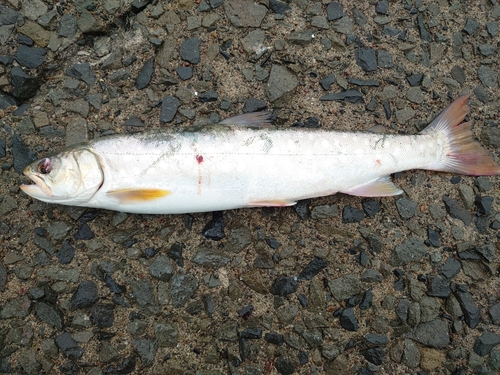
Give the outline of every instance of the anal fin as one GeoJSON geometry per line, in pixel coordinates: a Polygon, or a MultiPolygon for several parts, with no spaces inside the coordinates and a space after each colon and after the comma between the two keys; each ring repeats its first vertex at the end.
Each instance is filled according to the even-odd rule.
{"type": "Polygon", "coordinates": [[[296,201],[282,200],[264,200],[260,201],[253,201],[249,202],[249,206],[252,207],[282,207],[295,205],[297,203],[296,201]]]}
{"type": "Polygon", "coordinates": [[[125,189],[121,189],[109,191],[106,194],[112,198],[116,199],[121,203],[137,203],[146,201],[150,201],[164,197],[171,194],[171,191],[163,189],[143,189],[127,188],[125,189]]]}
{"type": "Polygon", "coordinates": [[[384,176],[375,180],[343,192],[344,193],[351,195],[366,197],[376,197],[391,196],[398,195],[403,193],[403,191],[395,186],[391,180],[389,176],[384,176]]]}

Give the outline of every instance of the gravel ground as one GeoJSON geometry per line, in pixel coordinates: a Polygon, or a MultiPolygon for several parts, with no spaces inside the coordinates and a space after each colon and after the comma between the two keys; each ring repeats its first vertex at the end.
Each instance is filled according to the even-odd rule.
{"type": "Polygon", "coordinates": [[[392,133],[415,134],[454,98],[469,92],[476,135],[498,162],[500,158],[498,45],[500,9],[495,0],[320,1],[180,0],[77,0],[73,2],[46,0],[7,0],[0,4],[0,176],[0,373],[33,374],[323,374],[500,374],[500,297],[499,270],[500,206],[499,177],[468,177],[422,171],[397,173],[393,181],[406,192],[403,196],[369,200],[340,194],[298,203],[297,207],[250,209],[195,215],[137,215],[44,204],[21,193],[22,169],[29,162],[86,139],[153,128],[173,128],[214,123],[233,114],[275,108],[278,126],[303,126],[342,130],[365,130],[379,123],[392,133]]]}

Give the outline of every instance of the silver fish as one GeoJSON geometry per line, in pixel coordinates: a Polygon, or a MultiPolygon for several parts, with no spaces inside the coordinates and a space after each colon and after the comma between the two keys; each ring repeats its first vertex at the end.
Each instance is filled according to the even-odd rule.
{"type": "Polygon", "coordinates": [[[389,180],[392,173],[412,169],[423,169],[473,175],[494,175],[500,173],[500,167],[473,138],[471,122],[462,123],[469,110],[467,95],[454,100],[427,128],[415,135],[394,135],[367,133],[355,133],[296,128],[276,129],[269,127],[269,112],[245,114],[226,119],[217,126],[210,126],[198,131],[156,132],[105,137],[75,146],[56,155],[39,160],[27,167],[24,172],[35,184],[20,186],[25,193],[44,202],[99,208],[135,213],[155,214],[186,213],[264,206],[289,206],[302,199],[330,195],[338,192],[365,197],[391,196],[403,193],[389,180]]]}

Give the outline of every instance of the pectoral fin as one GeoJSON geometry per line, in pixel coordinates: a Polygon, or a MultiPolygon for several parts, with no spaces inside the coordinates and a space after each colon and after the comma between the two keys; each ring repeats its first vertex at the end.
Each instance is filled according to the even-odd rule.
{"type": "Polygon", "coordinates": [[[389,176],[384,176],[365,184],[343,192],[344,193],[357,196],[369,197],[373,197],[392,196],[402,194],[403,192],[402,190],[397,188],[391,181],[389,176]]]}
{"type": "Polygon", "coordinates": [[[261,201],[253,201],[249,203],[250,208],[251,207],[278,207],[291,206],[297,203],[296,201],[282,200],[263,200],[261,201]]]}
{"type": "Polygon", "coordinates": [[[150,201],[164,197],[171,194],[171,191],[162,189],[140,189],[129,188],[123,189],[108,191],[106,194],[112,198],[117,199],[121,203],[137,203],[146,201],[150,201]]]}

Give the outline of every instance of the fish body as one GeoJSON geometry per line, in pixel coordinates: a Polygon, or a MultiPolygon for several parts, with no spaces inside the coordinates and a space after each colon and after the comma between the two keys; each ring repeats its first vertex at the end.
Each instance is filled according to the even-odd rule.
{"type": "Polygon", "coordinates": [[[390,181],[389,174],[410,169],[425,169],[477,175],[492,175],[500,172],[500,168],[472,138],[471,123],[461,123],[468,111],[467,97],[463,96],[452,103],[438,118],[418,135],[392,135],[372,133],[352,133],[300,128],[275,129],[267,126],[248,127],[240,125],[267,125],[267,113],[241,115],[223,121],[220,125],[177,132],[153,132],[105,137],[76,146],[53,157],[40,160],[27,167],[24,173],[37,184],[20,186],[26,193],[42,201],[136,213],[158,214],[198,212],[262,206],[286,206],[295,204],[297,200],[328,195],[339,192],[362,196],[389,196],[403,193],[390,181]]]}

